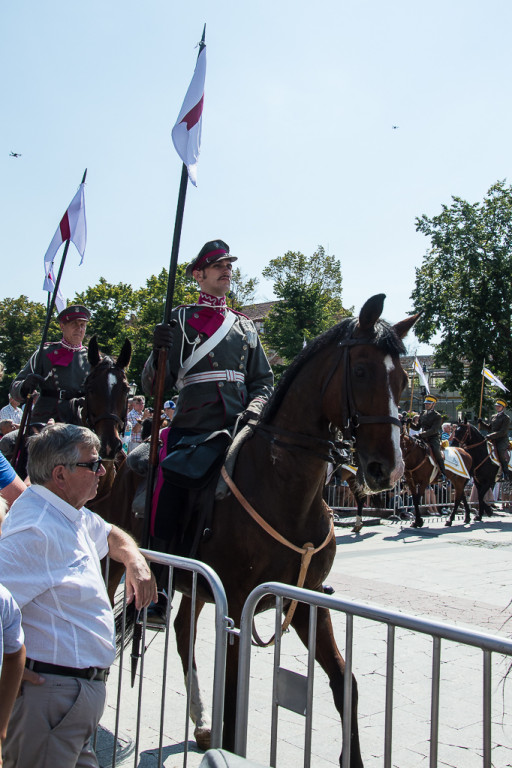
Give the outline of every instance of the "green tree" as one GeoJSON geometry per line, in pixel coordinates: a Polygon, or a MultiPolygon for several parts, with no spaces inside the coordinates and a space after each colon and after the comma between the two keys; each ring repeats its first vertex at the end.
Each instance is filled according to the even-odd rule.
{"type": "MultiPolygon", "coordinates": [[[[46,315],[46,309],[44,304],[31,301],[23,295],[17,298],[6,298],[0,302],[0,359],[4,367],[4,374],[3,379],[0,383],[0,401],[2,405],[6,404],[10,385],[18,373],[28,360],[31,354],[39,348],[41,341],[46,315]]],[[[60,330],[55,319],[50,326],[47,339],[52,340],[60,338],[60,330]]]]}
{"type": "MultiPolygon", "coordinates": [[[[287,252],[284,256],[273,259],[261,274],[274,282],[274,294],[281,300],[276,303],[265,320],[265,332],[263,340],[268,350],[275,350],[287,365],[300,351],[304,344],[349,314],[342,306],[342,285],[341,266],[334,256],[326,254],[321,245],[312,256],[308,257],[299,252],[287,252]]],[[[278,375],[284,366],[275,366],[278,375]]]]}
{"type": "Polygon", "coordinates": [[[240,268],[234,268],[232,274],[231,289],[228,301],[229,305],[238,310],[245,306],[254,302],[255,293],[259,282],[257,278],[249,278],[241,272],[240,268]]]}
{"type": "Polygon", "coordinates": [[[445,367],[451,372],[444,385],[443,390],[459,389],[466,407],[478,408],[480,397],[482,363],[484,359],[493,372],[512,390],[512,348],[511,325],[512,287],[512,187],[507,187],[504,181],[499,181],[490,188],[482,203],[470,203],[455,196],[451,206],[443,205],[440,214],[431,218],[424,215],[416,220],[416,229],[431,239],[431,246],[416,273],[415,287],[412,295],[415,311],[422,311],[423,315],[415,326],[415,333],[421,342],[436,342],[435,360],[437,365],[445,367]]]}
{"type": "Polygon", "coordinates": [[[127,330],[133,315],[138,309],[138,295],[129,284],[121,283],[114,284],[107,282],[105,278],[101,277],[95,286],[89,287],[84,291],[75,295],[73,303],[84,304],[91,312],[91,320],[88,325],[87,332],[88,338],[96,334],[100,348],[106,355],[118,354],[127,335],[127,330]]]}

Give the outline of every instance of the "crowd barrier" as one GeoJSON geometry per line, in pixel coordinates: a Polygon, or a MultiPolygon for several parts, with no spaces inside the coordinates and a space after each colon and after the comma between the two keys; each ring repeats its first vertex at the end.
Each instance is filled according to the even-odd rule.
{"type": "Polygon", "coordinates": [[[173,687],[184,691],[182,712],[178,715],[173,701],[173,713],[169,715],[166,697],[169,680],[169,644],[176,644],[171,617],[171,600],[168,604],[167,620],[158,636],[160,641],[157,650],[150,645],[157,635],[148,629],[147,609],[141,612],[140,621],[141,638],[135,683],[135,687],[131,686],[131,669],[133,661],[130,651],[131,645],[124,649],[124,636],[126,629],[126,594],[122,586],[118,592],[122,602],[121,615],[121,651],[116,664],[112,667],[109,682],[109,697],[112,690],[112,677],[117,684],[116,703],[108,708],[102,719],[97,737],[96,751],[101,755],[101,764],[115,767],[120,761],[124,766],[132,753],[134,767],[140,766],[141,734],[143,723],[146,731],[143,739],[145,748],[155,752],[160,766],[164,764],[164,733],[169,734],[169,716],[172,720],[171,729],[179,742],[183,741],[183,766],[187,766],[191,707],[197,707],[200,692],[197,687],[197,676],[192,667],[192,656],[195,616],[199,578],[206,580],[214,599],[214,650],[209,676],[212,681],[211,714],[211,747],[220,747],[222,739],[226,653],[228,630],[231,625],[227,615],[227,602],[223,586],[215,572],[208,566],[198,561],[147,550],[141,550],[148,561],[167,568],[166,593],[171,594],[175,568],[191,573],[191,588],[192,608],[189,631],[189,664],[185,680],[179,667],[180,681],[173,681],[173,687]],[[154,663],[150,676],[145,678],[145,661],[147,652],[159,657],[156,675],[154,663]],[[183,718],[183,729],[177,722],[183,718]],[[148,727],[151,735],[147,740],[148,727]]]}
{"type": "MultiPolygon", "coordinates": [[[[430,709],[430,746],[429,767],[434,768],[438,765],[439,721],[441,682],[441,641],[449,641],[482,650],[482,742],[483,768],[491,768],[494,764],[491,753],[492,699],[491,657],[494,653],[512,657],[512,641],[507,639],[401,613],[274,582],[261,585],[252,592],[247,599],[242,616],[240,632],[240,651],[235,752],[245,758],[247,751],[251,657],[251,630],[258,603],[270,595],[275,596],[276,632],[280,625],[284,600],[293,599],[310,606],[307,675],[291,672],[281,666],[281,637],[276,634],[272,686],[272,714],[270,756],[270,766],[277,766],[278,707],[305,714],[304,768],[311,766],[311,735],[314,698],[314,655],[317,609],[322,608],[344,613],[346,624],[344,656],[346,663],[344,699],[343,743],[348,746],[343,751],[342,768],[350,766],[350,707],[354,658],[354,617],[359,617],[384,624],[387,628],[387,651],[385,677],[385,714],[383,738],[384,768],[392,768],[394,698],[395,634],[397,627],[432,637],[430,709]]],[[[468,706],[469,701],[461,701],[461,710],[468,706]]]]}
{"type": "MultiPolygon", "coordinates": [[[[393,489],[377,494],[366,496],[363,514],[368,517],[403,518],[414,516],[414,508],[410,492],[403,480],[395,485],[393,489]]],[[[428,514],[429,508],[432,514],[441,514],[450,512],[453,507],[453,489],[450,481],[432,484],[420,501],[422,511],[428,514]]],[[[346,483],[342,484],[331,483],[325,487],[324,499],[338,517],[353,516],[357,513],[357,503],[350,489],[346,483]]],[[[512,506],[512,483],[496,483],[494,490],[490,492],[486,500],[500,509],[506,509],[512,506]]],[[[465,490],[465,494],[471,507],[476,510],[479,506],[472,480],[470,480],[465,490]]],[[[464,515],[463,507],[459,507],[458,514],[464,515]]]]}
{"type": "MultiPolygon", "coordinates": [[[[360,682],[360,693],[371,691],[371,697],[382,696],[383,722],[372,722],[372,730],[382,747],[384,768],[393,766],[394,721],[399,719],[402,704],[394,702],[404,697],[403,690],[395,691],[395,642],[397,629],[425,636],[433,645],[421,654],[430,653],[429,766],[438,766],[439,722],[441,687],[446,682],[441,674],[441,645],[447,641],[457,645],[450,653],[455,665],[451,672],[459,693],[461,683],[459,667],[460,645],[481,651],[481,669],[470,659],[471,674],[481,676],[482,686],[477,702],[482,714],[472,722],[482,722],[482,766],[491,768],[491,735],[493,724],[500,717],[496,710],[496,696],[502,701],[497,685],[493,685],[492,656],[496,653],[508,660],[512,655],[512,640],[420,618],[334,596],[330,596],[278,583],[266,583],[254,590],[246,601],[239,630],[232,627],[222,583],[212,570],[200,562],[144,550],[147,559],[168,568],[168,587],[170,592],[174,568],[192,573],[192,600],[196,598],[199,577],[207,581],[216,602],[207,615],[209,642],[206,655],[198,665],[203,676],[206,660],[212,663],[207,677],[211,686],[211,747],[220,747],[223,721],[226,650],[228,638],[240,644],[239,676],[235,752],[245,759],[249,738],[257,745],[261,729],[251,736],[249,715],[252,629],[259,602],[270,595],[275,597],[274,618],[276,641],[273,651],[266,650],[264,672],[258,683],[258,707],[262,707],[263,689],[268,690],[269,742],[269,761],[264,765],[277,766],[278,720],[279,709],[287,709],[305,716],[303,766],[311,766],[312,725],[315,700],[314,653],[310,651],[300,669],[307,668],[307,674],[291,671],[281,666],[281,647],[288,639],[280,634],[284,600],[294,599],[309,606],[309,649],[315,648],[317,610],[324,607],[331,611],[336,634],[341,636],[340,621],[345,624],[344,636],[337,639],[346,661],[344,700],[346,716],[343,725],[343,742],[349,745],[352,671],[359,677],[361,658],[353,639],[365,635],[363,657],[368,658],[367,628],[353,622],[363,620],[377,626],[385,642],[385,667],[360,682]]],[[[148,642],[147,614],[143,611],[141,644],[135,688],[130,687],[130,654],[125,650],[114,666],[108,683],[109,697],[117,693],[101,723],[97,745],[101,766],[142,765],[149,754],[162,766],[172,754],[174,766],[182,753],[182,765],[187,767],[189,748],[193,743],[189,737],[190,709],[197,692],[193,690],[194,676],[190,661],[185,695],[175,691],[184,690],[180,663],[169,664],[169,643],[175,643],[169,612],[165,632],[150,637],[161,639],[158,647],[148,642]],[[174,692],[173,699],[181,698],[184,704],[181,715],[170,714],[167,705],[170,689],[174,692]],[[145,662],[148,652],[153,654],[150,666],[146,669],[145,662]],[[181,678],[171,684],[171,673],[181,678]]],[[[426,662],[417,663],[410,642],[399,635],[400,650],[406,642],[407,656],[414,670],[426,662]]],[[[418,689],[414,680],[414,702],[420,700],[422,707],[428,695],[418,689]]],[[[350,756],[347,748],[343,755],[342,768],[349,766],[350,756]]],[[[404,667],[400,666],[399,687],[404,686],[404,667]]],[[[192,638],[195,617],[192,612],[189,631],[192,638]]],[[[465,710],[469,703],[465,697],[461,710],[465,710]]],[[[271,621],[266,613],[260,620],[271,621]]]]}

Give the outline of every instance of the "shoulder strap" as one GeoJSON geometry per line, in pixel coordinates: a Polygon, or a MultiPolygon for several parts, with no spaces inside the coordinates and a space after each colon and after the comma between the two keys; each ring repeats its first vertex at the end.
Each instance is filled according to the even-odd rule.
{"type": "Polygon", "coordinates": [[[182,367],[179,369],[176,384],[177,389],[180,390],[183,386],[183,379],[187,372],[213,349],[214,349],[227,334],[236,320],[236,314],[230,311],[217,331],[201,345],[195,348],[191,355],[184,361],[182,367]]]}

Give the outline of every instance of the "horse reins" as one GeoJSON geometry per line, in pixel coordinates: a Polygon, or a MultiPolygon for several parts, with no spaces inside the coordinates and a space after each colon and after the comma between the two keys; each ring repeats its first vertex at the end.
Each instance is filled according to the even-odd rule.
{"type": "MultiPolygon", "coordinates": [[[[288,540],[273,528],[270,524],[265,521],[245,498],[228,474],[224,466],[220,469],[222,477],[237,500],[259,526],[278,542],[301,555],[301,564],[297,584],[299,588],[303,586],[312,557],[326,546],[334,536],[334,528],[333,513],[330,511],[330,526],[328,534],[322,543],[316,549],[312,542],[307,542],[300,548],[288,540]]],[[[292,620],[299,601],[295,600],[291,602],[281,628],[281,633],[285,632],[292,620]]],[[[275,634],[267,643],[261,642],[253,624],[253,633],[258,645],[266,648],[275,642],[275,634]]]]}
{"type": "MultiPolygon", "coordinates": [[[[485,437],[481,441],[474,443],[468,443],[467,440],[470,435],[470,426],[468,423],[466,426],[466,430],[461,440],[455,437],[460,447],[464,449],[470,448],[477,447],[484,444],[489,442],[485,437]]],[[[477,466],[473,468],[473,474],[488,460],[492,461],[492,457],[488,453],[484,458],[477,466]]]]}

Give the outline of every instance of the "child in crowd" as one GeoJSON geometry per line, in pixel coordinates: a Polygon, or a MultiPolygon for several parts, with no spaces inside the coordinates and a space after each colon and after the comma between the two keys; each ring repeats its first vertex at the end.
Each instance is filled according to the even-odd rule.
{"type": "MultiPolygon", "coordinates": [[[[2,755],[1,746],[6,736],[7,728],[10,716],[22,679],[25,662],[24,634],[21,625],[21,611],[8,590],[0,583],[0,765],[2,765],[2,755]]],[[[0,529],[6,513],[7,505],[4,499],[0,498],[0,529]]]]}

